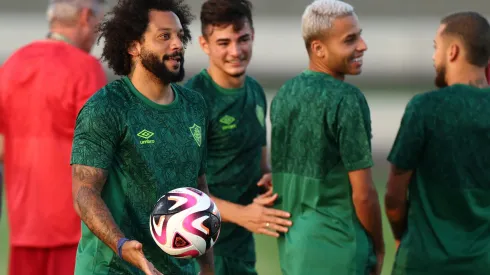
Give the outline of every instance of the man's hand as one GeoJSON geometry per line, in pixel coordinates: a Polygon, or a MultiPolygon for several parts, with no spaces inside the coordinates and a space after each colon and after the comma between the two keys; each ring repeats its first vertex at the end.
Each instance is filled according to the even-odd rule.
{"type": "Polygon", "coordinates": [[[156,269],[151,262],[147,260],[143,253],[142,244],[137,241],[132,240],[127,242],[123,244],[122,249],[122,258],[129,263],[143,271],[147,275],[164,275],[156,269]]]}
{"type": "Polygon", "coordinates": [[[274,205],[274,201],[278,198],[278,194],[277,193],[273,193],[273,189],[271,188],[267,190],[266,193],[260,195],[255,198],[253,202],[260,205],[264,206],[271,207],[274,205]]]}
{"type": "Polygon", "coordinates": [[[268,191],[272,189],[272,175],[271,173],[267,173],[265,174],[264,174],[257,184],[257,186],[262,187],[268,191]]]}
{"type": "Polygon", "coordinates": [[[275,209],[268,208],[261,205],[257,203],[252,203],[242,208],[240,212],[240,218],[238,224],[253,233],[260,234],[268,235],[274,237],[279,237],[279,232],[287,232],[292,223],[288,218],[290,217],[290,214],[287,212],[275,209]]]}

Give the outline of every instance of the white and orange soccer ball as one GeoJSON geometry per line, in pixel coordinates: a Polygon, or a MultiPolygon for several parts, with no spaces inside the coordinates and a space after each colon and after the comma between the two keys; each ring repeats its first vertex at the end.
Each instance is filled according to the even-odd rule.
{"type": "Polygon", "coordinates": [[[152,237],[158,246],[166,253],[176,258],[194,258],[203,254],[214,245],[218,238],[221,226],[221,219],[219,211],[215,204],[209,196],[199,190],[189,187],[173,189],[167,193],[158,200],[150,216],[150,229],[152,237]]]}

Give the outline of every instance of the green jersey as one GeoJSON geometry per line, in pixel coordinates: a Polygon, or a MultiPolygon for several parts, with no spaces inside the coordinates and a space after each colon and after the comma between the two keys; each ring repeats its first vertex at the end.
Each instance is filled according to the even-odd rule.
{"type": "Polygon", "coordinates": [[[421,274],[448,275],[465,274],[480,275],[489,274],[490,266],[490,107],[490,89],[480,89],[465,85],[457,84],[435,91],[415,96],[408,104],[402,119],[400,128],[388,160],[398,168],[414,171],[409,187],[407,229],[403,236],[396,257],[393,274],[421,274]]]}
{"type": "MultiPolygon", "coordinates": [[[[201,93],[207,103],[209,120],[207,153],[208,159],[207,180],[211,194],[225,200],[244,205],[250,204],[260,191],[256,185],[262,176],[261,165],[261,148],[266,145],[266,137],[265,116],[267,104],[263,89],[255,80],[247,76],[243,87],[239,89],[225,89],[217,85],[205,69],[188,81],[185,86],[201,93]]],[[[216,255],[231,257],[236,257],[250,261],[255,260],[254,246],[252,234],[243,228],[231,223],[223,223],[218,241],[213,248],[216,255]]]]}
{"type": "Polygon", "coordinates": [[[289,231],[278,239],[281,267],[284,275],[318,275],[331,274],[342,275],[367,274],[376,262],[371,240],[358,220],[352,200],[352,190],[347,172],[372,167],[370,112],[364,96],[356,87],[323,73],[306,70],[282,86],[271,105],[271,120],[272,128],[271,147],[274,190],[279,194],[278,208],[290,212],[293,224],[289,231]]]}
{"type": "MultiPolygon", "coordinates": [[[[152,238],[149,227],[149,217],[157,200],[170,190],[182,187],[197,187],[197,178],[205,173],[206,165],[205,151],[206,145],[207,112],[203,98],[197,93],[177,85],[171,85],[175,98],[171,104],[160,105],[150,100],[137,91],[128,78],[124,77],[107,85],[89,99],[78,115],[74,137],[72,157],[71,163],[106,169],[108,173],[107,181],[102,191],[102,197],[113,216],[116,223],[127,238],[136,240],[142,243],[145,256],[158,270],[167,275],[176,274],[196,274],[192,260],[178,260],[169,256],[158,247],[152,238]]],[[[75,275],[144,274],[121,259],[82,223],[82,235],[78,248],[75,275]]]]}

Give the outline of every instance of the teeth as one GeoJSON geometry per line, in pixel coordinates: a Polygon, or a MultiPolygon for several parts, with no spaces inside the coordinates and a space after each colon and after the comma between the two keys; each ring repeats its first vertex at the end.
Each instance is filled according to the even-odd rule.
{"type": "Polygon", "coordinates": [[[362,62],[362,58],[356,58],[352,60],[355,62],[362,62]]]}

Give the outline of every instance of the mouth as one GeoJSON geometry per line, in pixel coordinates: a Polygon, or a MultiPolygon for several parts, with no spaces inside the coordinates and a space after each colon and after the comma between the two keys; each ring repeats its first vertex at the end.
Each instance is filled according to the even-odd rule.
{"type": "Polygon", "coordinates": [[[351,60],[351,63],[353,63],[357,65],[362,65],[363,63],[363,57],[361,56],[356,58],[355,58],[351,60]]]}

